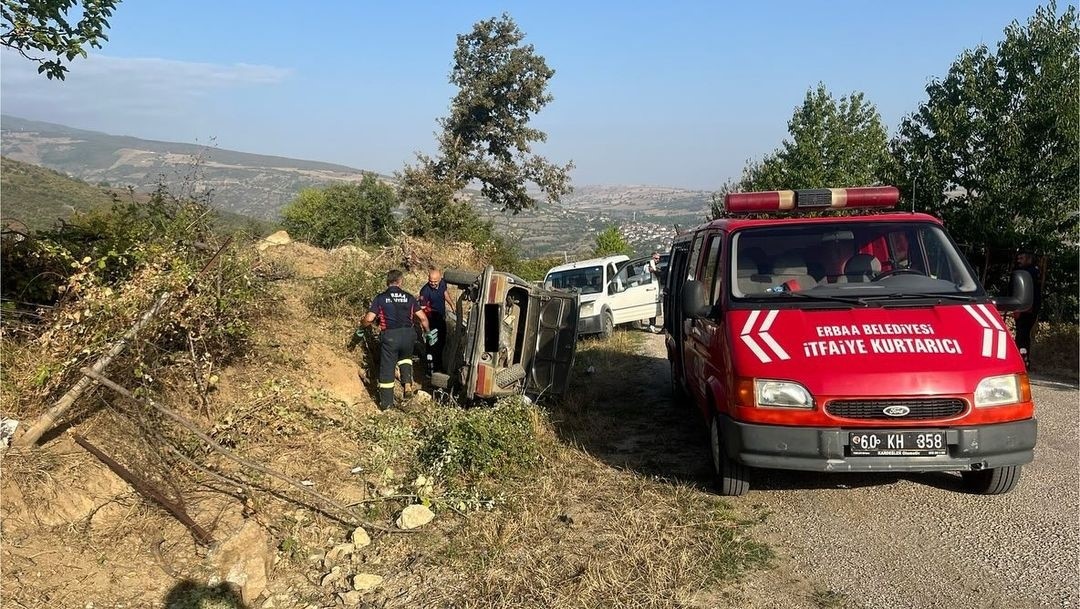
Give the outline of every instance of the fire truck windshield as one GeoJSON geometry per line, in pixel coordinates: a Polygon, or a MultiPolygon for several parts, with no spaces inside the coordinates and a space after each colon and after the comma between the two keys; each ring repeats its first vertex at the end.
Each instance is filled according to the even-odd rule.
{"type": "Polygon", "coordinates": [[[968,297],[982,294],[982,289],[967,264],[945,232],[934,223],[864,222],[834,222],[746,228],[735,233],[733,240],[729,288],[735,299],[762,299],[787,298],[804,301],[800,296],[822,296],[821,300],[855,299],[864,304],[869,300],[915,297],[968,297]]]}

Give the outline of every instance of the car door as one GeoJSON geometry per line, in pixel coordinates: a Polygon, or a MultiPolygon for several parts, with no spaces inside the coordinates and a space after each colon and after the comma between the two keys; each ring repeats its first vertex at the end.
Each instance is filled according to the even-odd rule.
{"type": "Polygon", "coordinates": [[[659,309],[659,284],[645,268],[648,259],[643,258],[623,263],[609,287],[610,300],[614,323],[620,324],[657,317],[659,309]]]}
{"type": "MultiPolygon", "coordinates": [[[[686,387],[703,410],[709,408],[706,383],[709,375],[708,366],[710,351],[717,329],[716,323],[709,319],[686,319],[684,323],[685,333],[684,356],[686,387]]],[[[704,285],[707,299],[711,297],[714,290],[715,277],[718,272],[723,235],[717,232],[699,236],[695,241],[691,261],[692,279],[704,285]]]]}
{"type": "Polygon", "coordinates": [[[531,318],[530,329],[535,335],[535,352],[530,365],[529,389],[537,393],[563,393],[568,385],[573,364],[577,340],[579,302],[577,293],[535,289],[531,299],[534,303],[529,309],[535,313],[531,318]]]}

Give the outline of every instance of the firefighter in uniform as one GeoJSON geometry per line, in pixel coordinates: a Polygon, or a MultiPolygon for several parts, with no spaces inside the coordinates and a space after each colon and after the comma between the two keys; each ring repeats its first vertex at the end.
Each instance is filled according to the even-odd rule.
{"type": "Polygon", "coordinates": [[[427,317],[419,307],[415,298],[401,288],[402,271],[392,270],[387,273],[387,289],[375,297],[369,310],[360,324],[364,327],[379,323],[381,352],[379,375],[379,407],[384,410],[394,407],[395,368],[400,368],[400,378],[407,396],[412,386],[412,358],[416,336],[413,319],[418,320],[425,333],[425,340],[431,342],[435,339],[431,334],[427,317]]]}

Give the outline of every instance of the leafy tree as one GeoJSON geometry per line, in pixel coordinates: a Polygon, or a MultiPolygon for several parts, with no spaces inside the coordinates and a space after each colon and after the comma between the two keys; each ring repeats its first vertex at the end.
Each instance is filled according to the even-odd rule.
{"type": "Polygon", "coordinates": [[[532,152],[532,144],[546,140],[546,133],[529,126],[530,118],[554,98],[545,89],[554,72],[532,46],[523,44],[524,36],[510,16],[505,14],[500,17],[477,22],[470,33],[458,36],[450,82],[459,89],[451,102],[451,114],[439,121],[442,131],[438,138],[438,156],[418,155],[417,164],[405,168],[400,176],[402,197],[410,206],[405,228],[413,235],[460,239],[462,226],[473,229],[480,216],[465,209],[470,206],[459,194],[470,183],[479,182],[481,194],[505,211],[516,213],[536,205],[528,186],[533,185],[550,200],[557,201],[570,189],[568,173],[573,165],[557,166],[532,152]]]}
{"type": "Polygon", "coordinates": [[[392,187],[379,181],[375,176],[367,174],[360,183],[336,183],[324,188],[310,188],[302,190],[283,210],[283,226],[293,236],[324,248],[335,247],[346,241],[355,241],[372,244],[387,244],[399,229],[392,210],[397,204],[397,195],[392,187]]]}
{"type": "Polygon", "coordinates": [[[24,57],[39,64],[38,72],[50,79],[64,80],[68,69],[63,62],[70,62],[78,56],[87,57],[86,47],[101,48],[101,42],[109,40],[105,32],[109,26],[108,20],[120,0],[3,0],[0,4],[0,16],[6,29],[0,33],[0,45],[16,50],[24,57]],[[40,53],[55,55],[55,59],[36,56],[40,53]],[[77,16],[77,21],[72,21],[73,14],[77,16]]]}
{"type": "MultiPolygon", "coordinates": [[[[994,51],[983,45],[961,53],[943,79],[934,79],[926,88],[927,100],[902,122],[892,146],[900,164],[897,183],[919,206],[942,218],[959,241],[994,248],[1026,247],[1052,256],[1050,284],[1076,297],[1078,204],[1080,197],[1077,174],[1080,163],[1080,61],[1077,48],[1078,32],[1076,7],[1070,6],[1060,16],[1054,3],[1038,8],[1025,25],[1015,21],[1005,29],[1005,37],[994,51]]],[[[1070,308],[1075,318],[1075,299],[1070,308]]]]}
{"type": "Polygon", "coordinates": [[[727,184],[713,201],[713,217],[723,216],[722,195],[728,192],[872,185],[879,183],[889,174],[892,161],[889,153],[887,132],[877,110],[860,91],[835,99],[822,83],[816,89],[808,90],[801,106],[797,107],[788,123],[789,139],[785,139],[780,148],[758,161],[749,161],[738,181],[727,184]]]}
{"type": "Polygon", "coordinates": [[[617,226],[611,225],[595,235],[595,242],[593,253],[596,257],[624,254],[629,255],[633,250],[617,226]]]}

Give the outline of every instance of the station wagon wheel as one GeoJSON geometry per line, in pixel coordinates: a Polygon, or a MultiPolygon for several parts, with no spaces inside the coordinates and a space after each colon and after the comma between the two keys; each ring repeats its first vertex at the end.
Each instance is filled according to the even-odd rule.
{"type": "Polygon", "coordinates": [[[965,471],[961,472],[964,484],[971,491],[979,494],[990,495],[1004,494],[1012,490],[1017,484],[1020,478],[1022,466],[1016,465],[973,471],[965,471]]]}
{"type": "Polygon", "coordinates": [[[710,423],[710,447],[718,494],[725,496],[741,496],[749,491],[749,485],[748,468],[728,457],[722,439],[719,417],[713,416],[710,423]]]}
{"type": "Polygon", "coordinates": [[[612,338],[611,337],[614,331],[614,324],[612,315],[610,311],[605,311],[602,315],[602,325],[601,334],[604,339],[612,338]]]}
{"type": "Polygon", "coordinates": [[[443,279],[447,284],[462,288],[470,286],[478,280],[480,273],[473,271],[453,269],[447,269],[443,274],[443,279]]]}

